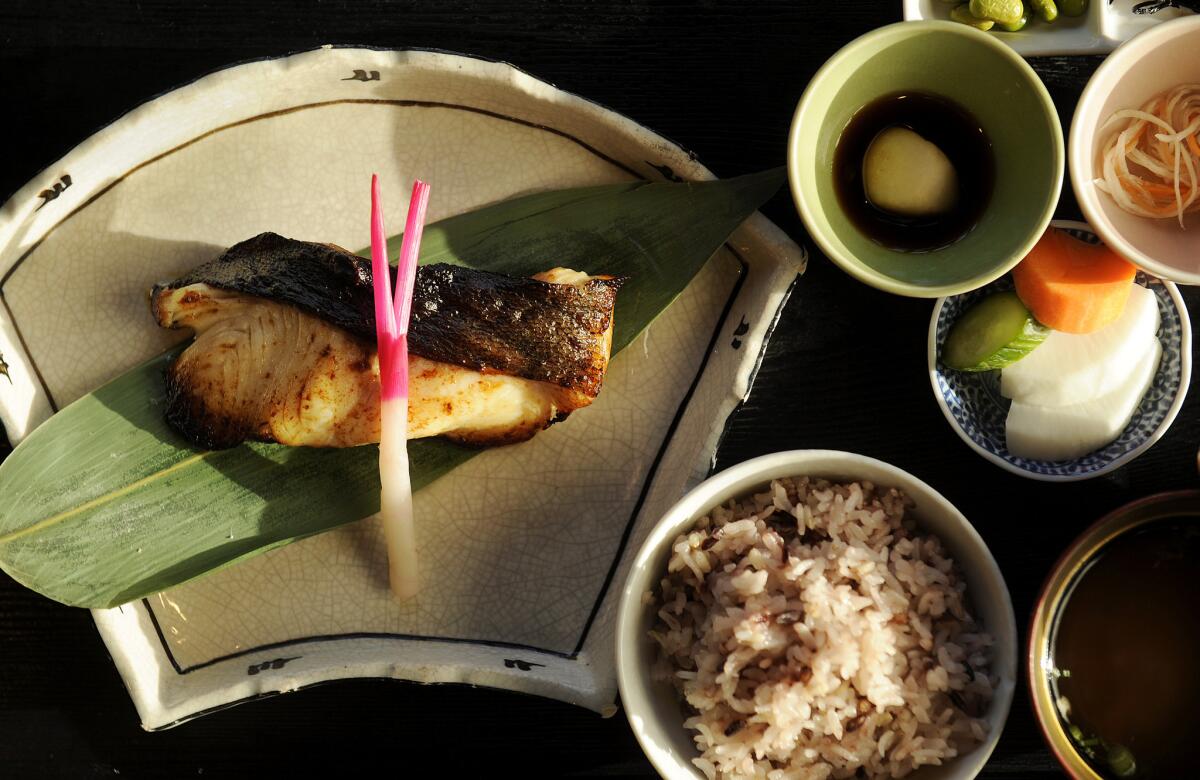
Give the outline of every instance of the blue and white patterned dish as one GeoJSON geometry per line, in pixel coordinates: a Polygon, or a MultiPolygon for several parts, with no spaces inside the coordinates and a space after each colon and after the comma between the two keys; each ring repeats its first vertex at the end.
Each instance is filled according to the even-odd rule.
{"type": "MultiPolygon", "coordinates": [[[[1186,396],[1191,374],[1191,329],[1186,307],[1175,285],[1139,271],[1135,282],[1155,291],[1162,320],[1158,336],[1164,350],[1156,376],[1127,427],[1115,441],[1078,459],[1062,461],[1033,460],[1014,456],[1006,448],[1005,423],[1010,401],[999,394],[999,371],[972,373],[944,369],[937,360],[950,327],[964,311],[985,295],[1014,287],[1009,275],[981,288],[966,294],[939,299],[933,311],[928,339],[928,369],[935,397],[955,432],[976,452],[1005,469],[1025,477],[1047,481],[1074,481],[1095,477],[1120,467],[1151,447],[1172,424],[1186,396]]],[[[1085,223],[1057,220],[1051,224],[1091,243],[1100,241],[1085,223]]]]}

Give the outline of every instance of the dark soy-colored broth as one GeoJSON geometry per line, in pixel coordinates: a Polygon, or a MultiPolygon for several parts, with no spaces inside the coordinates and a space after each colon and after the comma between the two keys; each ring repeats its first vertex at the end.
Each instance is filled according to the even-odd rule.
{"type": "Polygon", "coordinates": [[[1105,777],[1172,778],[1197,777],[1197,714],[1200,710],[1200,515],[1159,520],[1113,539],[1077,578],[1059,610],[1051,647],[1054,662],[1049,674],[1062,711],[1062,698],[1070,704],[1065,724],[1081,754],[1105,777]]]}
{"type": "Polygon", "coordinates": [[[991,144],[978,122],[965,110],[946,98],[922,92],[902,92],[881,96],[856,112],[839,138],[834,157],[834,183],[840,207],[857,229],[874,242],[893,250],[908,252],[933,251],[958,241],[976,226],[990,199],[994,181],[994,162],[991,144]],[[959,198],[951,212],[933,217],[905,217],[876,208],[866,196],[862,172],[863,161],[868,147],[878,133],[891,127],[908,128],[940,148],[955,168],[959,184],[959,198]]]}

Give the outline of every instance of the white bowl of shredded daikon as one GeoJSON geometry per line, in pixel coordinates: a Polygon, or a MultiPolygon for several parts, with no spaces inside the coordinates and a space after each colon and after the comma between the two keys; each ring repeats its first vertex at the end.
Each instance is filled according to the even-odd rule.
{"type": "Polygon", "coordinates": [[[1095,72],[1081,96],[1071,126],[1068,156],[1072,185],[1084,215],[1106,244],[1148,272],[1164,279],[1186,284],[1200,284],[1200,16],[1190,16],[1167,22],[1141,33],[1118,48],[1095,72]]]}

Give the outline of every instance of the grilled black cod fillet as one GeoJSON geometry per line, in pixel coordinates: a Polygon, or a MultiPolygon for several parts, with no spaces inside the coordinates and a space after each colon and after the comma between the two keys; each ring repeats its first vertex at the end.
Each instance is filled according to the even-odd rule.
{"type": "MultiPolygon", "coordinates": [[[[167,418],[192,444],[209,449],[229,448],[249,439],[297,446],[346,447],[379,441],[380,418],[372,271],[369,262],[341,248],[265,233],[240,243],[176,281],[155,286],[150,297],[153,315],[161,327],[194,329],[196,338],[167,370],[167,418]]],[[[470,444],[489,446],[520,442],[594,400],[601,387],[609,359],[615,298],[621,280],[556,267],[527,279],[439,264],[418,267],[409,337],[410,361],[409,439],[440,435],[470,444]]]]}

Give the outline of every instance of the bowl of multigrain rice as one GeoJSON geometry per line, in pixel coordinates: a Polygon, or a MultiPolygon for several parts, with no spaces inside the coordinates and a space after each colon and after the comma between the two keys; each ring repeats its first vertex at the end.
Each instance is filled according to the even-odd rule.
{"type": "Polygon", "coordinates": [[[653,765],[665,778],[876,778],[909,776],[918,780],[963,780],[977,776],[993,750],[1009,712],[1016,675],[1017,633],[1011,600],[999,568],[979,534],[953,505],[922,481],[884,462],[843,451],[801,450],[766,455],[727,469],[694,488],[652,528],[635,557],[623,590],[617,624],[618,683],[631,728],[653,765]]]}

